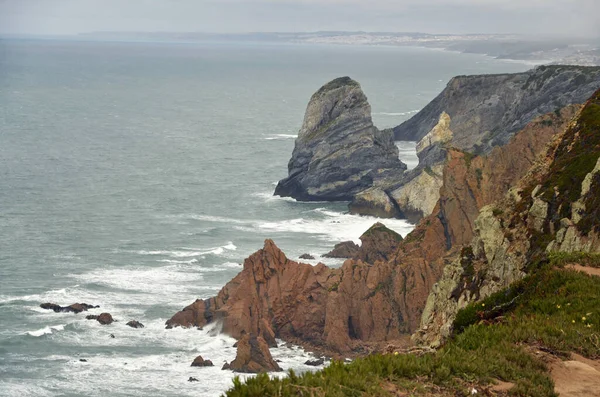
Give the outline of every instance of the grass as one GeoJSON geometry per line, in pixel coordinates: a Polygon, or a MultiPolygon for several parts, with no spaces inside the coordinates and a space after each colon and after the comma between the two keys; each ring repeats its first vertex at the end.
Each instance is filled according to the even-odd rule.
{"type": "Polygon", "coordinates": [[[455,395],[468,395],[471,385],[485,385],[497,379],[516,384],[508,393],[514,396],[554,396],[553,384],[545,364],[527,352],[528,345],[542,346],[557,352],[576,352],[590,358],[600,358],[600,278],[556,267],[576,257],[597,264],[599,257],[577,254],[569,259],[564,255],[551,255],[549,260],[532,267],[533,273],[509,288],[484,300],[470,305],[458,313],[455,335],[447,344],[433,354],[418,355],[373,355],[345,364],[335,361],[328,367],[320,371],[297,375],[291,370],[288,377],[271,379],[264,374],[242,381],[236,379],[232,388],[225,393],[227,397],[249,396],[382,396],[393,395],[385,385],[393,385],[398,390],[404,390],[416,395],[426,395],[433,387],[455,395]]]}

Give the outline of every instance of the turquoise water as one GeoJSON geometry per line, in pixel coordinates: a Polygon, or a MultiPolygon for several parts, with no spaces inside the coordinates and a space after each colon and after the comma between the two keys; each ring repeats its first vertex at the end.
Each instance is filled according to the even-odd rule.
{"type": "MultiPolygon", "coordinates": [[[[239,263],[271,237],[293,259],[306,252],[318,255],[328,251],[336,242],[358,238],[376,219],[347,215],[345,203],[303,203],[272,197],[275,182],[287,175],[286,168],[308,99],[325,81],[346,74],[360,82],[372,105],[374,121],[381,128],[395,126],[412,115],[440,92],[449,78],[458,74],[522,71],[528,67],[485,57],[414,48],[305,46],[298,45],[109,43],[72,41],[0,40],[0,324],[0,396],[218,395],[230,385],[232,374],[219,369],[223,361],[234,359],[233,340],[215,330],[164,330],[164,321],[194,299],[212,296],[241,269],[239,263]],[[120,322],[104,327],[80,314],[52,313],[38,307],[43,301],[66,305],[81,301],[102,306],[90,313],[110,312],[120,322]],[[189,364],[198,353],[216,363],[215,368],[189,368],[189,364]],[[133,318],[147,326],[136,331],[124,325],[133,318]],[[203,380],[197,383],[186,382],[191,375],[203,380]]],[[[272,351],[285,369],[305,370],[306,352],[282,347],[272,351]]],[[[413,226],[401,220],[384,221],[404,236],[413,226]]],[[[412,143],[401,143],[401,157],[414,164],[412,143]]]]}

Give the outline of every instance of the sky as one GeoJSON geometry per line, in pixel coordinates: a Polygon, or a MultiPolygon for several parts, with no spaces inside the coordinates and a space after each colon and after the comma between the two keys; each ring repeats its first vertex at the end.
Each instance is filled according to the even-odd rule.
{"type": "Polygon", "coordinates": [[[583,37],[600,37],[600,0],[0,0],[0,34],[39,34],[58,35],[102,31],[145,31],[238,33],[247,32],[301,32],[325,30],[448,33],[512,33],[533,35],[583,37]]]}

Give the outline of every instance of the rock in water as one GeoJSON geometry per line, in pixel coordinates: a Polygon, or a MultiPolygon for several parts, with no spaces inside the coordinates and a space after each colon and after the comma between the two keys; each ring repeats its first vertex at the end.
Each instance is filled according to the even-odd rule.
{"type": "Polygon", "coordinates": [[[237,372],[253,373],[279,371],[283,371],[273,359],[270,353],[269,348],[265,340],[261,337],[246,335],[239,342],[237,350],[237,356],[231,363],[229,368],[237,372]]]}
{"type": "Polygon", "coordinates": [[[197,356],[192,363],[191,366],[196,367],[200,367],[213,366],[213,364],[211,360],[205,360],[201,357],[203,356],[197,356]]]}
{"type": "Polygon", "coordinates": [[[398,150],[394,143],[391,130],[380,131],[373,125],[370,106],[359,84],[348,77],[341,77],[334,80],[321,87],[311,98],[306,111],[303,124],[296,140],[291,160],[288,165],[289,176],[279,182],[275,191],[275,195],[292,197],[304,201],[324,200],[333,201],[351,200],[355,195],[367,189],[379,180],[383,180],[392,175],[396,177],[407,168],[398,158],[398,150]]]}
{"type": "Polygon", "coordinates": [[[99,322],[99,323],[103,325],[108,325],[115,321],[114,320],[111,315],[110,313],[102,313],[99,315],[90,315],[86,316],[86,319],[91,320],[95,320],[99,322]]]}
{"type": "Polygon", "coordinates": [[[144,328],[144,325],[138,321],[136,320],[132,320],[128,322],[127,321],[126,325],[131,327],[134,328],[144,328]]]}

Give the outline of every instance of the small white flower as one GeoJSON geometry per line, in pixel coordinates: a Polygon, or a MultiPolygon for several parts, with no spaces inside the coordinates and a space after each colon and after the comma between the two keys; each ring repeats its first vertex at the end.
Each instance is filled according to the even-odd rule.
{"type": "Polygon", "coordinates": [[[472,388],[471,391],[471,395],[474,395],[478,393],[478,391],[474,388],[472,388]]]}

